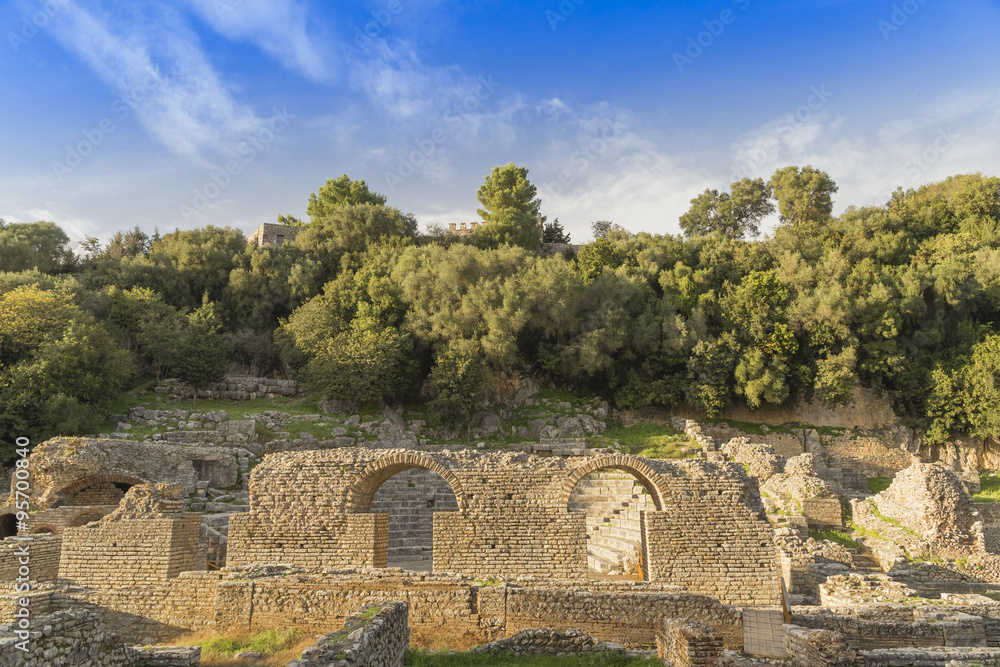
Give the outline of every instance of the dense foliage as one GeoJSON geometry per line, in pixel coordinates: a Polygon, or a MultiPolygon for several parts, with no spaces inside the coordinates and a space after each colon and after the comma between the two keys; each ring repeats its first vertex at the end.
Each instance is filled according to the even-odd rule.
{"type": "MultiPolygon", "coordinates": [[[[495,169],[477,195],[488,223],[470,238],[418,236],[415,218],[385,205],[385,197],[346,177],[329,181],[309,200],[309,222],[293,242],[277,247],[248,246],[240,230],[210,227],[149,237],[137,229],[115,235],[106,246],[89,238],[75,257],[64,232],[51,223],[0,224],[0,437],[8,448],[15,436],[44,437],[93,429],[95,418],[130,384],[152,376],[218,377],[220,355],[258,374],[294,368],[316,390],[357,404],[381,400],[422,401],[443,421],[458,421],[478,412],[497,372],[524,371],[565,386],[601,394],[623,408],[686,402],[715,415],[736,400],[755,407],[813,398],[843,405],[860,385],[889,395],[897,409],[939,442],[957,432],[1000,437],[1000,178],[966,175],[894,194],[889,202],[831,216],[834,180],[812,167],[780,169],[769,181],[744,179],[722,193],[711,189],[694,198],[682,224],[686,237],[634,234],[609,221],[594,222],[595,239],[567,256],[538,253],[543,217],[526,169],[509,165],[495,169]],[[752,239],[762,218],[776,211],[782,220],[772,237],[752,239]]],[[[548,238],[561,237],[562,227],[548,227],[548,238]]]]}

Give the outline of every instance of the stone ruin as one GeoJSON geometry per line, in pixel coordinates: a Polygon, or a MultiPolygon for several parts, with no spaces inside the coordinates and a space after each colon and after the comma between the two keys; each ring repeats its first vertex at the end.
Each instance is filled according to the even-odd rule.
{"type": "MultiPolygon", "coordinates": [[[[973,506],[964,479],[947,465],[900,458],[864,441],[853,451],[839,440],[836,456],[814,430],[756,436],[718,425],[684,424],[698,459],[653,460],[585,447],[587,443],[538,442],[518,452],[419,446],[420,432],[392,425],[349,436],[351,443],[308,443],[299,451],[266,451],[243,426],[237,442],[229,439],[228,415],[185,415],[182,421],[204,441],[60,439],[36,446],[29,465],[34,485],[28,535],[35,581],[28,599],[33,616],[51,619],[56,632],[74,633],[81,652],[110,641],[151,644],[194,632],[296,627],[326,636],[293,665],[399,664],[407,646],[498,647],[521,653],[657,650],[667,665],[756,664],[748,655],[806,665],[844,664],[887,665],[910,659],[933,665],[964,660],[990,664],[1000,647],[1000,605],[984,595],[1000,579],[999,534],[987,508],[973,506]],[[853,470],[850,456],[873,457],[865,471],[897,468],[892,485],[880,494],[867,494],[867,474],[853,470]],[[816,531],[843,527],[849,521],[868,531],[856,550],[810,536],[816,531]],[[219,486],[230,487],[233,503],[216,502],[219,486]],[[929,560],[940,555],[967,559],[967,565],[929,560]]],[[[196,657],[161,649],[166,659],[122,650],[98,665],[196,664],[196,657]]],[[[16,580],[18,542],[6,539],[0,549],[0,580],[16,580]]],[[[19,599],[0,595],[0,620],[14,620],[19,599]]],[[[38,636],[32,648],[39,661],[56,646],[38,636]]],[[[0,660],[11,645],[0,625],[0,660]]]]}

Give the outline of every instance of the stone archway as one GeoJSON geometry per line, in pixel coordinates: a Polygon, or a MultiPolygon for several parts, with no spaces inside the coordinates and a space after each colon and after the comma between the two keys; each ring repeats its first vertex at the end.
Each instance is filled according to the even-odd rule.
{"type": "Polygon", "coordinates": [[[572,469],[563,484],[559,500],[559,505],[564,511],[568,511],[569,503],[573,490],[582,478],[592,473],[604,470],[620,470],[630,473],[646,488],[653,500],[654,505],[657,511],[663,510],[669,497],[669,491],[662,477],[641,459],[634,456],[622,454],[614,454],[594,457],[582,466],[572,469]]]}
{"type": "Polygon", "coordinates": [[[133,486],[144,483],[146,481],[133,476],[115,473],[88,476],[78,480],[60,490],[57,495],[58,501],[52,504],[52,508],[66,505],[79,493],[91,487],[103,484],[112,484],[124,493],[133,486]]]}
{"type": "Polygon", "coordinates": [[[416,453],[403,453],[390,455],[379,459],[366,467],[355,484],[349,490],[346,504],[349,513],[369,513],[375,494],[385,481],[400,472],[415,468],[424,468],[440,475],[450,486],[454,494],[460,512],[466,508],[465,495],[459,480],[451,471],[440,463],[424,455],[416,453]]]}
{"type": "Polygon", "coordinates": [[[16,515],[12,513],[8,513],[6,514],[0,515],[0,540],[10,537],[15,537],[18,533],[18,525],[16,515]]]}

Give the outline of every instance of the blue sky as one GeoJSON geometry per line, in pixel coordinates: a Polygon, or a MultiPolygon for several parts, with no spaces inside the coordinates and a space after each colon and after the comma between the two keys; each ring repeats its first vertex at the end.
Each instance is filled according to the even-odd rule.
{"type": "Polygon", "coordinates": [[[0,107],[0,216],[12,221],[53,220],[77,240],[139,225],[149,232],[223,224],[248,231],[284,212],[303,217],[308,196],[327,179],[346,173],[367,183],[425,224],[475,220],[476,190],[494,165],[515,162],[528,167],[550,221],[558,217],[577,242],[588,240],[590,221],[607,218],[635,232],[678,233],[677,219],[704,187],[724,188],[741,176],[768,177],[780,166],[811,164],[830,173],[840,186],[836,207],[880,203],[897,186],[912,187],[958,173],[1000,174],[1000,1],[740,0],[617,3],[586,0],[540,2],[415,0],[325,3],[302,0],[17,0],[0,5],[0,73],[4,102],[0,107]]]}

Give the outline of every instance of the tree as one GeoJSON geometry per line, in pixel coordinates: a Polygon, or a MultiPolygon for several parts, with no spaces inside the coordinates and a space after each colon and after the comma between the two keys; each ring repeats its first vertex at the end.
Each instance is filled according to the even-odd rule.
{"type": "Polygon", "coordinates": [[[228,365],[224,338],[218,333],[220,326],[214,305],[210,302],[206,293],[203,298],[202,306],[188,315],[187,327],[179,345],[179,353],[173,371],[178,378],[193,389],[193,404],[196,408],[197,395],[200,390],[223,379],[228,365]]]}
{"type": "Polygon", "coordinates": [[[611,221],[605,220],[598,220],[591,223],[592,234],[595,240],[606,239],[611,232],[625,231],[625,229],[611,221]]]}
{"type": "MultiPolygon", "coordinates": [[[[386,205],[386,197],[370,189],[364,180],[353,180],[344,174],[336,179],[328,179],[320,189],[318,193],[311,193],[307,207],[307,213],[312,223],[325,218],[341,207],[354,205],[367,204],[380,207],[386,205]]],[[[299,221],[290,217],[283,220],[279,215],[279,222],[286,224],[298,223],[299,221]]]]}
{"type": "Polygon", "coordinates": [[[40,289],[37,285],[24,285],[0,295],[0,367],[12,365],[46,343],[50,343],[61,338],[69,323],[83,314],[68,296],[58,291],[40,289]]]}
{"type": "Polygon", "coordinates": [[[541,201],[536,197],[538,189],[527,180],[528,169],[524,167],[517,167],[513,162],[503,166],[495,166],[477,193],[477,197],[483,208],[477,210],[484,221],[491,221],[494,215],[504,209],[513,209],[535,221],[538,226],[544,223],[546,218],[540,214],[541,201]]]}
{"type": "Polygon", "coordinates": [[[570,235],[564,231],[562,226],[557,218],[554,222],[545,224],[542,233],[542,243],[548,243],[570,244],[570,235]]]}
{"type": "Polygon", "coordinates": [[[362,309],[361,314],[351,322],[349,329],[326,341],[319,353],[305,367],[305,378],[310,386],[331,396],[349,402],[353,411],[369,402],[376,402],[403,394],[409,386],[415,364],[411,353],[412,347],[409,338],[393,327],[383,327],[380,322],[362,309]]]}
{"type": "Polygon", "coordinates": [[[580,248],[575,261],[575,267],[585,283],[592,283],[607,267],[613,271],[625,261],[625,255],[619,247],[606,238],[600,238],[580,248]]]}
{"type": "Polygon", "coordinates": [[[104,256],[114,261],[120,261],[125,258],[131,258],[141,256],[148,256],[151,246],[151,239],[136,225],[132,230],[123,233],[119,231],[112,237],[104,251],[104,256]]]}
{"type": "Polygon", "coordinates": [[[491,220],[478,228],[472,240],[478,248],[494,249],[504,245],[512,245],[532,250],[536,249],[542,238],[542,232],[535,219],[528,214],[516,208],[505,208],[494,212],[491,220]]]}
{"type": "Polygon", "coordinates": [[[54,223],[42,221],[30,223],[8,223],[0,218],[0,271],[15,272],[35,268],[44,273],[58,273],[73,266],[74,256],[69,244],[69,239],[63,230],[54,223]]]}
{"type": "Polygon", "coordinates": [[[490,372],[479,345],[475,340],[457,339],[442,349],[436,356],[436,363],[429,376],[429,382],[434,395],[428,406],[431,414],[450,426],[465,422],[468,433],[470,419],[485,403],[489,395],[490,379],[490,372]]]}
{"type": "Polygon", "coordinates": [[[395,208],[373,203],[344,204],[334,209],[324,217],[313,222],[311,229],[299,235],[294,245],[306,250],[323,236],[329,237],[343,252],[363,252],[368,248],[392,237],[414,238],[417,230],[417,221],[411,213],[404,214],[395,208]]]}
{"type": "Polygon", "coordinates": [[[743,238],[757,235],[760,220],[774,212],[774,205],[770,199],[771,191],[769,186],[760,178],[753,180],[745,178],[731,185],[731,193],[720,193],[713,189],[707,189],[699,196],[691,200],[692,207],[680,219],[680,225],[686,237],[703,236],[718,231],[730,238],[743,238]]]}
{"type": "Polygon", "coordinates": [[[777,170],[770,180],[769,185],[777,202],[782,222],[797,227],[813,223],[824,222],[830,218],[833,206],[832,196],[839,188],[830,176],[808,165],[802,169],[792,166],[777,170]]]}

